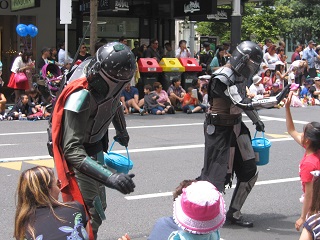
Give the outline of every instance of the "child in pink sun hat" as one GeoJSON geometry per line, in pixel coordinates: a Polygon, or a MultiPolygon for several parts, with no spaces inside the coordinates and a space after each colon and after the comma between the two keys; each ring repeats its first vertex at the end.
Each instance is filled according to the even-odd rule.
{"type": "Polygon", "coordinates": [[[183,189],[182,194],[174,200],[173,215],[175,223],[183,230],[172,232],[168,239],[169,240],[220,240],[220,234],[218,230],[225,222],[226,216],[225,203],[223,197],[216,187],[209,182],[205,181],[198,181],[183,189]]]}
{"type": "Polygon", "coordinates": [[[300,99],[300,92],[299,94],[300,89],[299,86],[301,85],[294,83],[292,83],[290,87],[290,91],[292,91],[293,92],[291,102],[291,106],[294,107],[304,107],[304,106],[301,100],[300,99]]]}

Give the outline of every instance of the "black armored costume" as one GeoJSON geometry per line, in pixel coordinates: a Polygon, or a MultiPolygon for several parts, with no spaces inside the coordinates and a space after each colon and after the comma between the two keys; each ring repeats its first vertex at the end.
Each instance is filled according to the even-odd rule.
{"type": "Polygon", "coordinates": [[[214,72],[209,83],[208,92],[208,96],[210,104],[210,108],[206,116],[204,125],[205,145],[204,165],[199,179],[208,181],[215,185],[220,192],[224,192],[226,185],[231,184],[231,176],[235,173],[237,177],[237,182],[227,214],[227,220],[244,227],[252,227],[254,223],[244,221],[240,211],[246,199],[257,179],[258,175],[255,159],[255,155],[251,145],[251,139],[249,130],[242,121],[242,114],[243,110],[246,114],[256,126],[256,131],[264,131],[264,125],[259,116],[255,108],[268,107],[272,106],[280,101],[284,94],[269,99],[265,99],[253,102],[246,97],[246,86],[247,82],[258,70],[263,59],[263,55],[261,50],[257,44],[249,41],[245,41],[238,45],[232,54],[230,61],[225,66],[214,72]]]}

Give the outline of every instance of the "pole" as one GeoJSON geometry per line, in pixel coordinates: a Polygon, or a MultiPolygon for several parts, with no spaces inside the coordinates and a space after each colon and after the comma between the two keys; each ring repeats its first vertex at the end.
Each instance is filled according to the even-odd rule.
{"type": "Polygon", "coordinates": [[[64,61],[66,65],[68,62],[68,24],[65,24],[65,61],[64,61]]]}
{"type": "Polygon", "coordinates": [[[233,11],[231,17],[231,53],[235,48],[241,41],[241,23],[242,19],[241,14],[241,5],[240,0],[233,0],[232,4],[233,6],[233,11]]]}
{"type": "Polygon", "coordinates": [[[95,53],[95,45],[97,41],[97,17],[98,5],[98,1],[96,0],[90,0],[90,20],[91,24],[90,33],[90,52],[93,57],[95,53]]]}
{"type": "Polygon", "coordinates": [[[189,57],[193,58],[194,56],[194,45],[195,45],[194,43],[195,33],[194,29],[195,23],[194,21],[190,21],[190,50],[191,56],[189,57]]]}

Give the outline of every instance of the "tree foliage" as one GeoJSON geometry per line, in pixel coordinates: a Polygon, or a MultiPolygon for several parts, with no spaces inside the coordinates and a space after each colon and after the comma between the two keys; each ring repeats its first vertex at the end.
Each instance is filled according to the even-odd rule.
{"type": "MultiPolygon", "coordinates": [[[[275,43],[281,39],[286,39],[290,38],[295,43],[305,43],[311,39],[320,42],[320,0],[275,0],[271,1],[266,1],[259,5],[258,7],[256,3],[245,3],[245,6],[242,19],[242,27],[241,31],[243,40],[251,40],[259,42],[263,42],[265,38],[271,38],[275,43]]],[[[221,41],[230,41],[230,32],[231,28],[229,23],[207,22],[197,22],[197,32],[204,36],[219,36],[221,41]]]]}

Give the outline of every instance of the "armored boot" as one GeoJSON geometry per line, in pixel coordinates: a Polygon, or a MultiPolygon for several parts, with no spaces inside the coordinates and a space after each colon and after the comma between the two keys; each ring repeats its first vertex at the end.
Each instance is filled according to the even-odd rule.
{"type": "Polygon", "coordinates": [[[253,227],[253,223],[248,221],[245,221],[240,211],[247,197],[251,191],[257,180],[258,175],[258,171],[248,182],[237,182],[231,201],[229,209],[227,213],[226,218],[230,223],[238,225],[244,227],[253,227]]]}

